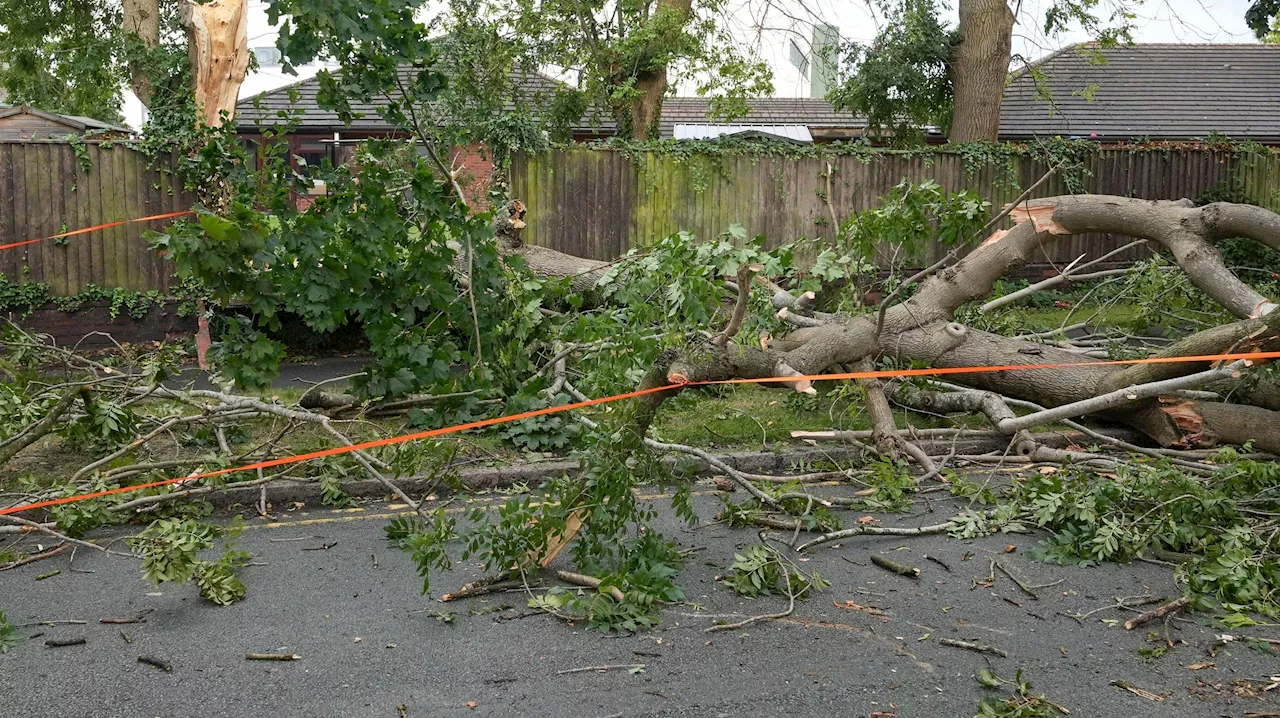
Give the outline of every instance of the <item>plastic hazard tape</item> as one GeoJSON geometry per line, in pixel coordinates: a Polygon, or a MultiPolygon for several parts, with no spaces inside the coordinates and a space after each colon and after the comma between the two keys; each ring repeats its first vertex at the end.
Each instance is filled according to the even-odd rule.
{"type": "Polygon", "coordinates": [[[303,462],[309,460],[420,440],[623,400],[686,387],[723,384],[786,383],[877,378],[892,378],[1057,369],[1072,367],[1131,365],[1248,360],[1254,361],[1280,358],[1280,351],[1239,353],[1068,363],[1031,364],[976,367],[953,367],[868,371],[831,374],[702,381],[690,381],[679,373],[668,376],[670,384],[594,399],[481,420],[477,421],[247,464],[239,466],[147,483],[41,501],[0,509],[1,516],[112,495],[137,491],[168,485],[303,462]]]}
{"type": "Polygon", "coordinates": [[[80,235],[127,224],[173,218],[193,213],[192,209],[182,211],[155,215],[106,223],[49,236],[2,245],[0,245],[0,250],[6,250],[45,241],[80,235]]]}

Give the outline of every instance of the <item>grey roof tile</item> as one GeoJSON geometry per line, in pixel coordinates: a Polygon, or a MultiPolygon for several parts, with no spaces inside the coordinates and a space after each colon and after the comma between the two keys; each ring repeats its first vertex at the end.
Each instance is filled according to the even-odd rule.
{"type": "MultiPolygon", "coordinates": [[[[394,129],[376,115],[376,107],[370,104],[353,103],[353,109],[364,115],[346,128],[335,113],[320,108],[315,100],[319,85],[318,79],[313,78],[241,100],[237,105],[237,119],[243,129],[250,130],[254,125],[269,126],[283,124],[288,120],[279,114],[300,112],[300,124],[309,129],[328,131],[349,129],[359,131],[389,131],[394,129]],[[296,102],[289,99],[291,94],[297,97],[296,102]]],[[[815,127],[863,129],[866,122],[850,113],[835,111],[830,103],[821,98],[755,98],[748,101],[751,113],[735,122],[762,125],[802,124],[815,127]]],[[[698,97],[667,97],[664,101],[660,130],[662,137],[672,137],[675,124],[712,122],[709,114],[710,98],[698,97]]],[[[605,113],[594,113],[583,117],[573,130],[582,133],[613,134],[616,123],[605,113]]],[[[541,93],[554,92],[561,83],[540,73],[521,74],[525,97],[531,97],[541,93]]]]}
{"type": "MultiPolygon", "coordinates": [[[[1001,139],[1025,139],[1050,136],[1095,136],[1102,141],[1147,137],[1155,139],[1196,139],[1217,132],[1238,139],[1280,142],[1280,46],[1204,44],[1188,45],[1148,44],[1094,51],[1087,46],[1071,46],[1033,64],[1046,79],[1050,99],[1038,97],[1035,79],[1027,70],[1017,74],[1007,88],[1001,116],[1001,139]]],[[[315,97],[319,82],[313,78],[238,102],[237,114],[242,127],[283,124],[278,112],[300,111],[302,126],[314,130],[392,131],[371,105],[353,105],[364,116],[345,128],[334,113],[318,108],[315,97]],[[299,97],[295,103],[289,99],[291,89],[299,97]]],[[[758,125],[805,125],[811,128],[864,130],[865,120],[850,113],[837,111],[822,98],[758,98],[749,100],[750,113],[734,122],[758,125]]],[[[709,114],[709,97],[669,97],[665,99],[659,134],[671,138],[676,124],[716,122],[709,114]]],[[[616,125],[606,112],[585,116],[574,129],[579,133],[613,134],[616,125]]],[[[540,73],[526,73],[521,84],[526,96],[555,91],[561,83],[540,73]]]]}
{"type": "Polygon", "coordinates": [[[1084,45],[1073,46],[1046,57],[1033,65],[1048,83],[1049,98],[1038,97],[1035,77],[1031,71],[1019,72],[1007,89],[1001,115],[1001,137],[1008,139],[1024,139],[1041,136],[1080,136],[1108,140],[1147,137],[1172,140],[1203,138],[1215,132],[1237,139],[1280,140],[1280,45],[1179,44],[1144,44],[1106,49],[1084,45]]]}

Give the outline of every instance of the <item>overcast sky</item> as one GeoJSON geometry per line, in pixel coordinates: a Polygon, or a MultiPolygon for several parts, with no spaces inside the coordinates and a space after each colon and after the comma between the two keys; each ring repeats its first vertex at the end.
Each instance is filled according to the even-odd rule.
{"type": "MultiPolygon", "coordinates": [[[[741,41],[751,45],[774,70],[776,96],[806,96],[810,85],[790,60],[790,45],[794,41],[802,51],[807,52],[814,21],[827,22],[839,28],[842,39],[867,41],[875,37],[879,22],[865,0],[729,0],[723,21],[741,41]]],[[[1243,21],[1249,0],[1151,0],[1135,7],[1137,16],[1135,42],[1147,43],[1256,42],[1243,21]]],[[[1053,0],[1022,0],[1019,21],[1015,28],[1014,53],[1031,61],[1071,43],[1092,39],[1084,31],[1053,38],[1043,36],[1043,13],[1053,0]]],[[[242,98],[294,82],[314,74],[318,67],[302,68],[299,77],[284,75],[278,67],[265,68],[247,79],[241,91],[242,98]]],[[[267,22],[264,1],[249,0],[249,47],[274,47],[275,32],[267,22]]],[[[125,110],[126,120],[135,127],[142,125],[142,107],[127,92],[125,110]]],[[[1100,0],[1100,12],[1111,12],[1117,0],[1100,0]]],[[[688,82],[680,87],[681,93],[693,93],[693,87],[688,82]]],[[[952,7],[946,15],[954,25],[956,14],[952,7]]]]}

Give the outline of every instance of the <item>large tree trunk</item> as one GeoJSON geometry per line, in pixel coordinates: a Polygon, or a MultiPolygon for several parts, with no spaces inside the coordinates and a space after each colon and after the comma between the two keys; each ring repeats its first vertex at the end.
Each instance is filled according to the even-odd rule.
{"type": "MultiPolygon", "coordinates": [[[[1060,236],[1094,231],[1145,238],[1165,245],[1175,256],[1192,282],[1240,320],[1197,333],[1164,350],[1169,357],[1280,349],[1280,310],[1230,272],[1211,243],[1227,237],[1246,236],[1280,251],[1280,216],[1258,207],[1221,203],[1198,208],[1186,203],[1087,195],[1042,200],[1010,214],[1019,223],[1009,232],[1000,231],[964,259],[924,282],[910,300],[886,310],[881,330],[875,316],[798,318],[781,311],[780,315],[801,327],[761,348],[749,346],[702,346],[672,364],[669,375],[694,381],[739,378],[762,378],[820,374],[859,363],[868,357],[892,357],[902,364],[917,363],[948,368],[1062,364],[1056,368],[954,375],[953,382],[1046,407],[1082,407],[1068,416],[1091,414],[1130,425],[1164,446],[1253,443],[1269,451],[1280,449],[1280,412],[1265,407],[1271,392],[1232,392],[1233,404],[1180,400],[1166,382],[1204,374],[1203,383],[1176,387],[1182,389],[1229,380],[1231,369],[1212,370],[1205,362],[1180,362],[1127,367],[1082,365],[1093,360],[1049,345],[991,334],[952,321],[960,306],[987,296],[997,278],[1031,258],[1060,236]],[[1137,384],[1150,386],[1150,393],[1129,391],[1137,384]],[[1256,395],[1263,406],[1242,406],[1256,395]],[[1094,401],[1111,394],[1110,401],[1094,401]]],[[[996,427],[1011,434],[1023,427],[1018,421],[1002,421],[996,427]]],[[[795,300],[784,292],[774,297],[775,306],[786,307],[795,300]]],[[[798,390],[807,388],[807,382],[792,382],[798,390]]]]}
{"type": "Polygon", "coordinates": [[[635,88],[644,94],[633,101],[630,107],[630,120],[633,137],[639,140],[656,139],[658,135],[658,125],[661,115],[663,97],[668,86],[667,67],[662,67],[651,71],[642,73],[636,77],[635,88]]]}
{"type": "Polygon", "coordinates": [[[998,139],[1001,103],[1011,57],[1011,35],[1015,18],[1005,0],[959,0],[959,27],[960,41],[953,54],[951,68],[954,91],[954,110],[949,138],[950,142],[994,141],[998,139]]]}
{"type": "Polygon", "coordinates": [[[652,64],[648,58],[666,55],[671,46],[679,41],[679,37],[692,14],[693,0],[659,0],[656,10],[646,23],[654,34],[647,46],[638,52],[641,69],[637,71],[634,67],[619,67],[613,74],[614,84],[619,85],[634,81],[633,89],[641,93],[626,104],[615,108],[615,118],[620,130],[629,126],[631,136],[635,139],[645,140],[657,137],[657,127],[661,117],[663,98],[668,87],[668,73],[666,64],[652,64]]]}
{"type": "MultiPolygon", "coordinates": [[[[829,373],[879,357],[943,368],[996,367],[1051,364],[1055,367],[951,375],[950,380],[985,392],[1050,408],[1042,422],[992,410],[989,396],[973,398],[1001,432],[1013,437],[1024,429],[1086,414],[1129,425],[1163,446],[1208,446],[1251,442],[1259,449],[1280,453],[1280,387],[1264,377],[1234,374],[1244,366],[1214,367],[1203,361],[1181,361],[1129,366],[1099,365],[1089,358],[1053,345],[983,332],[953,321],[962,305],[985,298],[1002,275],[1042,253],[1045,246],[1067,235],[1095,232],[1141,238],[1160,244],[1172,254],[1193,284],[1238,319],[1234,322],[1200,331],[1163,349],[1156,357],[1189,357],[1253,351],[1280,351],[1280,306],[1251,288],[1228,269],[1212,243],[1230,237],[1248,237],[1280,252],[1280,215],[1256,206],[1220,203],[1195,208],[1189,201],[1153,201],[1101,195],[1077,195],[1027,202],[1010,211],[1015,227],[998,231],[965,258],[924,281],[910,299],[885,311],[882,326],[876,315],[801,315],[799,299],[771,285],[779,316],[798,328],[760,347],[710,342],[664,364],[669,382],[777,378],[777,384],[807,391],[809,382],[788,377],[829,373]],[[1232,402],[1209,402],[1177,393],[1190,388],[1212,389],[1232,402]]],[[[512,202],[497,224],[500,252],[522,255],[535,273],[549,277],[574,277],[575,285],[588,292],[610,265],[522,244],[523,204],[512,202]]],[[[675,391],[647,396],[638,429],[642,434],[661,402],[675,391]]]]}
{"type": "MultiPolygon", "coordinates": [[[[123,0],[122,10],[124,30],[137,37],[148,51],[155,49],[159,41],[159,0],[123,0]]],[[[154,82],[143,63],[135,59],[129,62],[131,89],[144,106],[150,107],[154,92],[154,82]]]]}
{"type": "Polygon", "coordinates": [[[249,51],[247,37],[247,9],[245,0],[212,0],[205,4],[198,4],[192,0],[183,0],[180,19],[187,30],[189,42],[189,56],[192,73],[193,89],[200,122],[211,127],[220,126],[225,119],[233,118],[240,87],[247,73],[249,62],[249,51]]]}

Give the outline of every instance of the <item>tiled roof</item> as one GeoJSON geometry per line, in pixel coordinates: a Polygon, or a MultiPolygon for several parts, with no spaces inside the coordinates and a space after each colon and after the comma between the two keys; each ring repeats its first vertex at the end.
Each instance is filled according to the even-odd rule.
{"type": "MultiPolygon", "coordinates": [[[[754,125],[804,125],[812,129],[821,128],[864,130],[866,126],[865,120],[850,113],[837,111],[823,98],[754,98],[747,100],[750,110],[746,116],[733,120],[733,124],[754,125]]],[[[672,137],[675,124],[697,124],[719,121],[709,118],[710,99],[702,97],[668,97],[664,101],[659,127],[661,136],[667,138],[672,137]]]]}
{"type": "Polygon", "coordinates": [[[1088,45],[1073,46],[1044,58],[1033,66],[1039,72],[1025,71],[1017,75],[1008,87],[1001,115],[1001,137],[1008,139],[1024,139],[1037,136],[1096,136],[1100,140],[1148,137],[1155,139],[1195,139],[1217,132],[1236,139],[1280,141],[1280,46],[1256,44],[1146,44],[1102,50],[1088,45]],[[1037,99],[1035,74],[1042,74],[1049,87],[1049,99],[1037,99]]]}
{"type": "MultiPolygon", "coordinates": [[[[1002,109],[1001,138],[1014,140],[1045,136],[1093,136],[1102,141],[1146,137],[1154,139],[1200,139],[1215,131],[1233,138],[1280,142],[1280,45],[1148,44],[1101,50],[1082,45],[1069,47],[1036,62],[1033,71],[1018,72],[1008,87],[1002,109]],[[1043,76],[1049,90],[1047,99],[1038,96],[1035,75],[1043,76]]],[[[346,128],[334,113],[320,109],[315,99],[319,81],[312,79],[243,100],[236,107],[241,126],[283,124],[279,111],[301,110],[301,126],[315,130],[391,131],[372,106],[353,106],[365,116],[346,128]],[[298,96],[296,104],[289,99],[291,90],[298,96]]],[[[733,122],[752,125],[807,125],[816,137],[851,136],[866,129],[865,119],[836,110],[822,98],[758,98],[749,100],[750,114],[733,122]]],[[[709,115],[710,98],[670,96],[664,100],[660,136],[672,137],[675,125],[719,122],[709,115]]],[[[614,134],[615,124],[605,112],[584,117],[574,129],[578,133],[614,134]]],[[[528,73],[519,84],[527,97],[557,90],[559,82],[539,73],[528,73]]]]}
{"type": "MultiPolygon", "coordinates": [[[[389,131],[394,129],[378,116],[374,105],[353,104],[353,110],[365,116],[345,127],[334,112],[320,108],[316,100],[319,82],[314,78],[241,100],[237,105],[237,119],[244,130],[257,125],[266,126],[284,124],[287,120],[279,114],[301,111],[300,124],[308,129],[320,130],[389,131]]],[[[788,125],[803,124],[811,128],[863,129],[866,122],[850,113],[835,111],[829,102],[820,98],[756,98],[747,101],[751,109],[748,116],[736,119],[735,123],[762,125],[788,125]]],[[[709,115],[710,97],[669,97],[664,100],[660,131],[662,137],[672,137],[675,124],[706,123],[713,120],[709,115]]],[[[525,97],[554,92],[560,85],[557,81],[540,73],[522,74],[518,86],[523,88],[525,97]]],[[[606,112],[584,117],[573,129],[580,133],[614,134],[615,124],[606,112]]]]}
{"type": "MultiPolygon", "coordinates": [[[[351,103],[352,110],[360,116],[349,125],[342,123],[335,112],[321,108],[316,99],[320,81],[315,77],[238,101],[236,108],[236,119],[243,131],[256,126],[268,126],[285,124],[296,115],[301,126],[309,130],[332,131],[348,130],[378,132],[389,132],[395,129],[377,114],[377,103],[351,103]]],[[[523,95],[508,102],[508,110],[519,100],[526,100],[541,92],[553,92],[560,86],[556,81],[540,73],[519,73],[517,86],[523,89],[523,95]]],[[[411,83],[415,70],[405,67],[400,70],[401,77],[407,85],[411,83]]]]}

